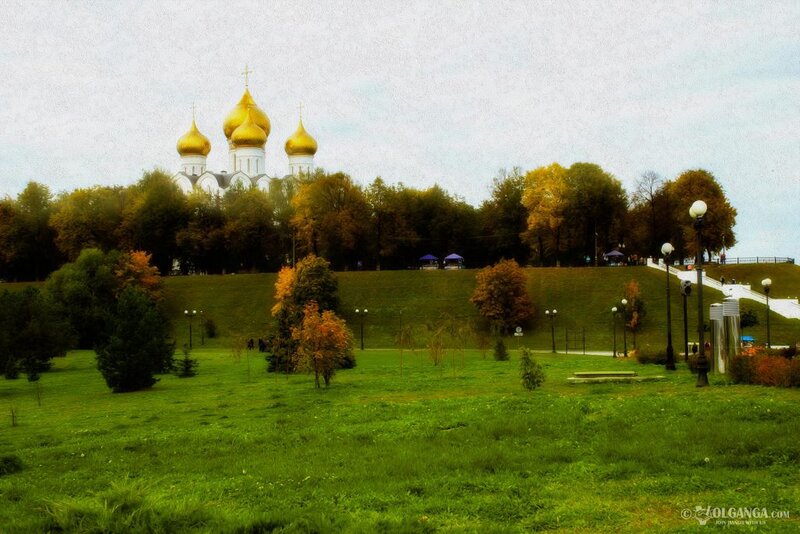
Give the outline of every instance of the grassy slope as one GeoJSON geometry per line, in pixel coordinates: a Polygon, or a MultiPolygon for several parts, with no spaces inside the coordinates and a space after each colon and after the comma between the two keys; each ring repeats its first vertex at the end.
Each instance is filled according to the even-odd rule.
{"type": "MultiPolygon", "coordinates": [[[[542,349],[550,347],[550,329],[542,310],[556,308],[559,312],[556,322],[557,348],[564,350],[564,329],[585,329],[588,349],[610,351],[612,347],[610,309],[622,296],[625,283],[633,279],[639,281],[647,312],[638,340],[639,344],[660,349],[665,345],[666,315],[665,281],[662,273],[645,267],[626,268],[552,268],[528,269],[529,289],[537,311],[536,319],[523,338],[510,341],[542,349]]],[[[341,313],[359,334],[359,319],[353,312],[355,308],[367,308],[369,313],[365,321],[365,343],[367,347],[390,347],[401,322],[414,324],[416,344],[423,347],[428,336],[427,325],[436,324],[449,314],[468,324],[478,316],[469,298],[474,288],[475,270],[458,271],[397,271],[336,273],[340,283],[341,313]]],[[[240,332],[249,337],[262,337],[272,324],[269,317],[275,274],[167,278],[167,298],[175,320],[179,344],[186,341],[188,328],[180,316],[185,308],[203,309],[219,326],[221,339],[210,342],[210,346],[228,346],[231,332],[240,332]]],[[[788,321],[773,315],[772,328],[773,344],[792,343],[800,339],[800,321],[788,321]]],[[[778,283],[800,285],[800,269],[795,266],[759,266],[774,280],[776,295],[778,283]]],[[[682,347],[682,307],[677,281],[672,278],[672,310],[674,341],[676,348],[682,347]]],[[[694,339],[692,324],[696,326],[696,298],[689,300],[689,322],[690,338],[694,339]]],[[[704,293],[705,305],[722,300],[720,293],[707,289],[704,293]]],[[[753,308],[760,317],[764,317],[764,307],[749,301],[743,301],[743,309],[753,308]]],[[[759,338],[764,338],[765,325],[760,325],[747,332],[759,338]]],[[[622,332],[618,325],[618,347],[622,348],[622,332]]],[[[475,346],[474,339],[466,339],[466,346],[475,346]]]]}
{"type": "Polygon", "coordinates": [[[567,532],[696,530],[698,522],[680,518],[681,510],[697,506],[754,507],[790,511],[792,520],[770,520],[758,530],[796,531],[800,499],[800,441],[800,391],[725,385],[712,375],[712,387],[698,390],[684,366],[665,381],[625,385],[569,386],[565,378],[576,370],[632,369],[646,375],[664,372],[629,360],[578,356],[536,356],[546,366],[547,380],[541,390],[526,393],[519,385],[516,354],[509,363],[482,359],[475,352],[448,355],[444,370],[435,369],[420,353],[406,355],[402,377],[397,351],[360,351],[358,368],[338,373],[330,390],[314,391],[310,376],[266,377],[261,359],[233,361],[224,350],[205,349],[194,354],[200,359],[200,375],[188,380],[167,376],[151,391],[119,395],[110,394],[94,367],[91,353],[73,353],[57,362],[57,370],[42,377],[42,406],[37,406],[31,385],[22,380],[0,383],[0,405],[6,415],[0,423],[0,455],[16,454],[25,465],[21,472],[0,477],[0,532],[77,531],[225,532],[250,525],[250,533],[288,526],[299,532],[416,532],[426,530],[512,532],[539,530],[567,532]],[[10,427],[7,415],[9,405],[17,407],[20,426],[10,427]]]}

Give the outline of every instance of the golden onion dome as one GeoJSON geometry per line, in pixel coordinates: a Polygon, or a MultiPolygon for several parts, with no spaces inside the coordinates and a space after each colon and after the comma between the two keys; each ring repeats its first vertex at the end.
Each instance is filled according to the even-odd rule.
{"type": "Polygon", "coordinates": [[[207,156],[211,149],[210,141],[198,130],[194,118],[191,127],[177,142],[177,151],[181,156],[192,155],[198,155],[207,156]]]}
{"type": "Polygon", "coordinates": [[[232,143],[235,147],[263,147],[267,140],[267,134],[253,119],[253,113],[251,109],[248,109],[243,123],[232,132],[230,139],[232,143]]]}
{"type": "Polygon", "coordinates": [[[267,116],[256,104],[247,88],[244,93],[238,104],[233,108],[224,121],[223,127],[226,138],[231,139],[233,132],[244,123],[248,110],[252,112],[252,121],[268,136],[271,129],[270,122],[267,116]]]}
{"type": "Polygon", "coordinates": [[[288,156],[302,155],[313,156],[316,152],[318,147],[317,143],[311,135],[307,133],[303,126],[302,119],[300,119],[299,125],[294,134],[288,138],[285,144],[285,150],[288,156]]]}

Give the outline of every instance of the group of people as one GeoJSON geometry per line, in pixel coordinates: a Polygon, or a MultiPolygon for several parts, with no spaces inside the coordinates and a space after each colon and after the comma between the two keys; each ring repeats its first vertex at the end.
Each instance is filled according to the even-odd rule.
{"type": "MultiPolygon", "coordinates": [[[[267,343],[263,339],[259,338],[258,341],[258,350],[263,353],[267,351],[267,343]]],[[[250,338],[247,343],[247,350],[254,350],[255,346],[255,342],[253,338],[250,338]]]]}

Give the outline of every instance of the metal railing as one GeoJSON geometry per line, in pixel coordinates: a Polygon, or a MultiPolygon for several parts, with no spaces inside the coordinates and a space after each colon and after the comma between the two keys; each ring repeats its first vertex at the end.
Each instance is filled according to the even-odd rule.
{"type": "Polygon", "coordinates": [[[716,263],[721,265],[742,264],[781,264],[783,263],[794,264],[796,259],[788,257],[757,257],[737,257],[733,258],[717,259],[716,263]]]}

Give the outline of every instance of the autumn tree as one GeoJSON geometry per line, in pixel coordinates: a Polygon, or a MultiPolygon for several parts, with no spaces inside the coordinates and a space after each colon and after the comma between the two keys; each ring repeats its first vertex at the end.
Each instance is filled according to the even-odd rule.
{"type": "Polygon", "coordinates": [[[305,306],[314,301],[320,311],[336,311],[339,305],[338,292],[338,282],[330,268],[330,264],[322,258],[311,255],[304,258],[293,268],[288,266],[281,269],[275,284],[275,304],[270,312],[276,321],[276,330],[271,340],[271,353],[269,357],[269,371],[288,372],[294,371],[292,356],[296,349],[296,344],[291,331],[302,323],[305,306]]]}
{"type": "Polygon", "coordinates": [[[65,264],[48,278],[45,288],[55,301],[63,310],[77,336],[77,347],[91,349],[108,335],[111,322],[110,310],[114,308],[117,298],[127,286],[139,288],[152,300],[156,301],[160,298],[161,282],[156,268],[149,264],[149,255],[143,252],[123,253],[113,250],[105,253],[97,249],[85,249],[74,262],[65,264]]]}
{"type": "Polygon", "coordinates": [[[631,280],[624,286],[624,298],[628,301],[623,311],[624,317],[624,326],[630,330],[634,335],[634,348],[636,345],[636,333],[640,330],[642,322],[646,314],[646,307],[641,295],[640,286],[637,280],[631,280]]]}
{"type": "Polygon", "coordinates": [[[406,211],[406,207],[401,200],[400,187],[388,185],[378,176],[366,190],[365,194],[371,213],[371,218],[374,258],[375,267],[379,270],[385,266],[402,267],[402,262],[398,262],[399,256],[398,252],[402,250],[415,242],[417,235],[411,226],[406,211]]]}
{"type": "Polygon", "coordinates": [[[297,343],[297,350],[294,355],[296,369],[315,373],[315,387],[320,389],[320,376],[327,388],[336,371],[345,361],[350,360],[354,361],[352,335],[344,320],[340,318],[331,310],[320,312],[319,307],[316,302],[312,301],[304,305],[301,325],[292,328],[292,337],[297,343]]]}
{"type": "Polygon", "coordinates": [[[232,270],[254,270],[261,271],[277,267],[282,263],[279,252],[272,205],[268,194],[257,187],[246,189],[235,189],[227,192],[224,198],[225,209],[227,217],[224,232],[229,264],[232,270]]]}
{"type": "Polygon", "coordinates": [[[186,226],[178,230],[175,237],[182,268],[185,273],[191,270],[202,273],[220,274],[224,272],[231,262],[228,253],[228,246],[226,238],[226,228],[228,220],[228,213],[225,209],[221,198],[217,195],[211,195],[205,191],[197,189],[187,199],[188,222],[186,226]]]}
{"type": "Polygon", "coordinates": [[[522,265],[526,264],[530,256],[530,248],[523,242],[522,237],[527,229],[528,212],[523,203],[523,196],[526,178],[522,173],[521,169],[515,167],[509,173],[502,169],[493,180],[492,184],[491,197],[482,204],[480,209],[481,227],[481,243],[487,250],[487,258],[491,261],[495,262],[502,258],[512,258],[522,265]]]}
{"type": "Polygon", "coordinates": [[[156,170],[144,174],[141,180],[129,189],[128,193],[130,197],[124,207],[120,231],[122,248],[129,250],[144,250],[151,254],[153,262],[162,274],[168,273],[172,270],[173,260],[179,256],[179,251],[175,236],[179,230],[186,227],[188,221],[187,198],[164,171],[156,170]]]}
{"type": "Polygon", "coordinates": [[[625,216],[627,212],[628,199],[620,181],[598,165],[591,163],[575,163],[568,168],[567,177],[569,196],[567,215],[572,231],[572,243],[570,249],[571,263],[580,265],[585,257],[591,258],[602,253],[595,248],[595,243],[606,250],[625,242],[625,216]]]}
{"type": "Polygon", "coordinates": [[[48,223],[53,210],[52,195],[46,186],[31,181],[15,200],[7,198],[0,201],[0,278],[15,280],[42,280],[60,264],[61,256],[55,244],[55,234],[48,223]]]}
{"type": "Polygon", "coordinates": [[[685,171],[673,182],[669,186],[669,191],[675,200],[674,224],[676,225],[676,233],[680,233],[683,242],[687,244],[685,249],[678,249],[684,256],[693,255],[695,248],[696,235],[693,225],[694,221],[689,215],[688,211],[693,202],[697,200],[703,200],[708,206],[707,212],[703,219],[703,250],[710,254],[732,246],[737,242],[733,230],[735,225],[737,212],[728,201],[723,189],[711,173],[701,169],[685,171]]]}
{"type": "Polygon", "coordinates": [[[540,265],[545,263],[548,258],[552,258],[552,263],[558,265],[561,259],[562,243],[568,208],[568,192],[567,171],[556,162],[546,167],[541,167],[527,173],[525,177],[525,186],[521,201],[528,210],[526,238],[533,248],[534,254],[540,265]]]}
{"type": "Polygon", "coordinates": [[[363,250],[368,242],[369,207],[362,190],[345,173],[318,176],[312,181],[302,184],[292,200],[295,211],[292,221],[302,248],[307,252],[327,258],[334,265],[339,268],[355,265],[357,261],[368,256],[363,250]]]}
{"type": "Polygon", "coordinates": [[[515,327],[527,324],[533,316],[534,310],[527,288],[527,278],[523,269],[513,260],[502,260],[493,266],[487,267],[478,272],[476,276],[476,288],[470,300],[476,305],[481,316],[486,319],[493,330],[506,334],[512,331],[515,327]]]}
{"type": "Polygon", "coordinates": [[[66,257],[68,261],[74,261],[84,248],[96,248],[106,251],[119,248],[119,232],[126,195],[123,187],[113,187],[97,186],[92,188],[78,189],[60,196],[54,204],[54,211],[49,221],[55,233],[55,242],[59,249],[66,257]]]}

